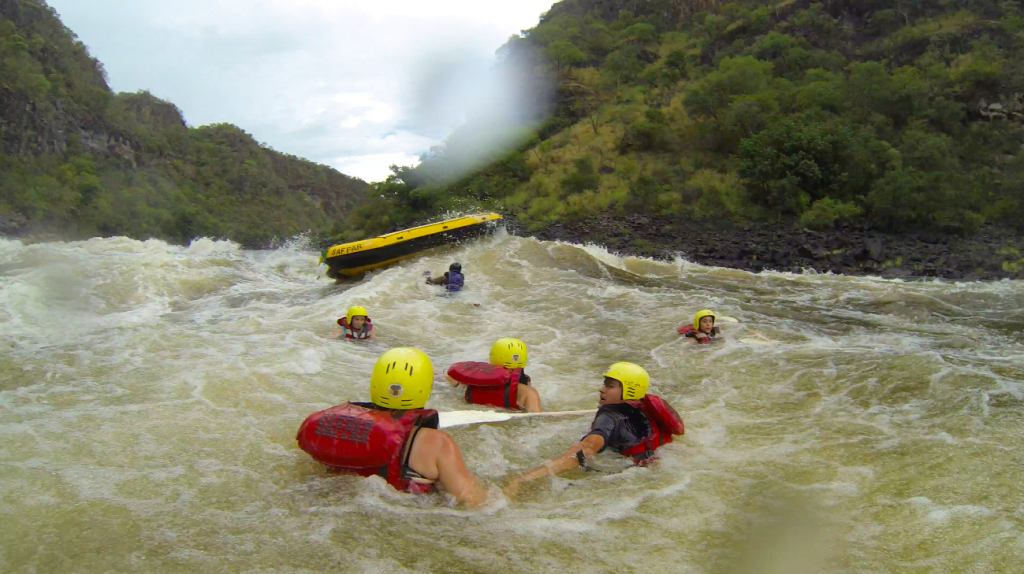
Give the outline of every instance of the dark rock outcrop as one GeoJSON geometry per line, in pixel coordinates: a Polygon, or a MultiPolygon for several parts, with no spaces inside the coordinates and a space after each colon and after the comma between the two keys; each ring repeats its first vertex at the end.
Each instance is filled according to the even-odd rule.
{"type": "Polygon", "coordinates": [[[987,226],[971,237],[929,234],[887,234],[853,225],[825,232],[809,230],[785,224],[747,224],[734,226],[727,222],[717,225],[664,216],[635,216],[615,217],[605,215],[569,225],[554,225],[533,234],[540,239],[600,244],[619,254],[671,259],[678,256],[696,263],[760,272],[767,270],[798,272],[809,270],[855,275],[870,275],[888,277],[933,277],[954,280],[990,280],[1006,278],[1024,278],[1024,239],[1011,229],[987,226]]]}

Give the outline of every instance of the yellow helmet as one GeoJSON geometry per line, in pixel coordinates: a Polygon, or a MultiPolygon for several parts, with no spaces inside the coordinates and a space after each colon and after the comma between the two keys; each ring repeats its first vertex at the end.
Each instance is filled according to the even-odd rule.
{"type": "Polygon", "coordinates": [[[697,313],[694,318],[693,325],[694,329],[699,329],[700,326],[699,323],[702,318],[709,316],[713,319],[713,324],[717,321],[717,317],[713,311],[705,309],[698,312],[697,313]]]}
{"type": "Polygon", "coordinates": [[[346,319],[348,324],[351,325],[353,317],[357,316],[361,316],[368,317],[368,311],[363,307],[359,306],[355,306],[349,308],[347,312],[346,319]]]}
{"type": "Polygon", "coordinates": [[[525,344],[520,340],[512,338],[502,338],[495,342],[490,351],[490,363],[494,365],[501,366],[512,369],[521,368],[525,368],[527,361],[528,352],[525,344]]]}
{"type": "Polygon", "coordinates": [[[406,410],[423,408],[432,392],[434,373],[431,361],[426,354],[419,350],[410,348],[395,348],[384,353],[378,360],[373,370],[370,385],[371,403],[386,408],[406,410]]]}
{"type": "Polygon", "coordinates": [[[646,395],[650,382],[650,377],[646,370],[634,363],[620,362],[610,366],[608,370],[603,376],[618,380],[622,385],[623,390],[622,397],[625,400],[640,400],[646,395]]]}

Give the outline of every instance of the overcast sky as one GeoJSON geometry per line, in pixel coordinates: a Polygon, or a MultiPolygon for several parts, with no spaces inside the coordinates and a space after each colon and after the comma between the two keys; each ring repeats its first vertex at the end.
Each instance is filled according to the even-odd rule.
{"type": "Polygon", "coordinates": [[[473,76],[493,62],[494,53],[511,35],[535,25],[554,0],[80,0],[47,0],[106,68],[112,90],[133,92],[144,89],[179,106],[190,126],[221,122],[234,123],[277,150],[333,166],[343,172],[374,182],[385,178],[390,164],[414,164],[420,154],[442,140],[461,119],[459,98],[473,91],[473,76]],[[426,80],[462,76],[440,87],[426,80]]]}

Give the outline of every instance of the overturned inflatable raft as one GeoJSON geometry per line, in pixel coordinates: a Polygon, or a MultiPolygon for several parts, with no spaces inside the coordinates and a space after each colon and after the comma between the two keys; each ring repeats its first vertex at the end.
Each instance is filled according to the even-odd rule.
{"type": "Polygon", "coordinates": [[[327,276],[331,278],[342,276],[357,276],[371,270],[384,267],[432,248],[456,242],[487,233],[496,227],[495,222],[501,219],[501,215],[494,213],[480,213],[407,229],[364,240],[332,246],[324,254],[320,260],[328,266],[327,276]]]}

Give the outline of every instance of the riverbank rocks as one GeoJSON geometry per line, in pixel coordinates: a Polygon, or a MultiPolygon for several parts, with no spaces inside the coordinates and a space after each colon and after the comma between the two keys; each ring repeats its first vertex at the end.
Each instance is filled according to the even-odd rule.
{"type": "Polygon", "coordinates": [[[15,236],[24,228],[26,221],[23,216],[16,214],[7,216],[0,213],[0,236],[15,236]]]}
{"type": "MultiPolygon", "coordinates": [[[[555,224],[532,234],[540,239],[599,244],[618,254],[644,256],[667,260],[678,256],[695,263],[759,272],[768,270],[798,272],[809,270],[846,274],[906,278],[940,278],[954,280],[1024,279],[1024,240],[1012,229],[986,225],[978,234],[967,237],[930,232],[895,234],[884,233],[857,226],[848,226],[829,231],[815,231],[788,224],[717,222],[713,224],[667,216],[639,215],[616,216],[602,215],[570,224],[555,224]]],[[[525,234],[509,217],[513,233],[525,234]]]]}

